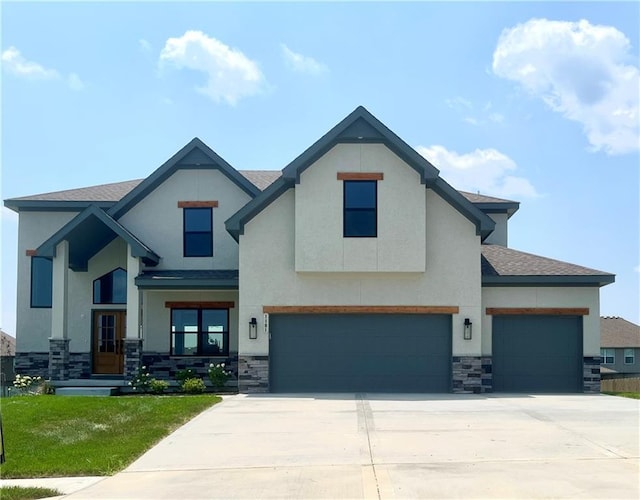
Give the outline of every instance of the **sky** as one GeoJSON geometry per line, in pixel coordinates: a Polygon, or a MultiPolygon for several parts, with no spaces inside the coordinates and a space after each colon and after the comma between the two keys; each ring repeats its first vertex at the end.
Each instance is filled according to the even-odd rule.
{"type": "MultiPolygon", "coordinates": [[[[615,283],[601,289],[601,315],[620,316],[640,324],[639,173],[639,49],[640,3],[552,2],[268,3],[75,2],[65,3],[2,2],[1,7],[1,191],[2,199],[146,177],[196,135],[238,170],[281,169],[361,104],[438,168],[442,177],[456,188],[520,201],[520,209],[509,221],[509,247],[617,274],[615,283]]],[[[0,326],[11,335],[15,333],[17,215],[2,207],[2,290],[0,326]]]]}

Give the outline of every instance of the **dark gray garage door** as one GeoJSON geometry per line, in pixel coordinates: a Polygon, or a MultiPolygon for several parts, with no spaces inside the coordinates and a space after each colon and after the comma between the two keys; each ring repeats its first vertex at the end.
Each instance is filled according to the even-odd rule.
{"type": "Polygon", "coordinates": [[[494,316],[492,340],[493,348],[493,390],[500,392],[544,392],[548,393],[575,392],[582,392],[582,317],[570,316],[526,316],[494,316]]]}
{"type": "Polygon", "coordinates": [[[451,384],[451,317],[446,315],[390,315],[386,314],[366,315],[357,314],[319,315],[272,315],[270,321],[271,330],[270,351],[270,387],[272,392],[449,392],[451,384]]]}

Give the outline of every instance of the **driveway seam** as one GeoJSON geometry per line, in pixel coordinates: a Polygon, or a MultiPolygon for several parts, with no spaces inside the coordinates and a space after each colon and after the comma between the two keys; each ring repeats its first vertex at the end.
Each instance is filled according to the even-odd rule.
{"type": "Polygon", "coordinates": [[[358,419],[360,422],[359,428],[363,425],[367,440],[369,458],[376,486],[376,489],[378,500],[381,500],[380,488],[377,473],[376,466],[374,462],[373,457],[370,435],[370,427],[369,422],[371,419],[371,431],[374,427],[372,410],[368,401],[365,399],[363,394],[356,394],[356,404],[358,419]]]}

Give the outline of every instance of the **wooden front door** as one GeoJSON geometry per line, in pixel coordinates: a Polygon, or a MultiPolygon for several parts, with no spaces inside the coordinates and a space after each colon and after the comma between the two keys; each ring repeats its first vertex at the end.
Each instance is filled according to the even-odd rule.
{"type": "Polygon", "coordinates": [[[123,339],[125,338],[126,322],[126,311],[103,311],[93,311],[93,373],[98,374],[122,374],[124,365],[124,352],[123,339]]]}

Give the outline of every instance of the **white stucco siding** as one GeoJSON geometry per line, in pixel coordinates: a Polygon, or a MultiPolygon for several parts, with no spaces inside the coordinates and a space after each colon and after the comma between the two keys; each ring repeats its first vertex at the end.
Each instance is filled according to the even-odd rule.
{"type": "Polygon", "coordinates": [[[421,272],[425,271],[426,205],[425,185],[420,184],[419,174],[396,156],[386,146],[378,144],[338,144],[302,173],[300,181],[295,190],[295,270],[301,272],[421,272]],[[354,172],[383,173],[384,179],[377,182],[377,194],[378,212],[376,238],[343,238],[343,181],[337,179],[338,172],[354,172]]]}
{"type": "Polygon", "coordinates": [[[161,260],[156,269],[238,269],[238,245],[225,229],[224,222],[232,215],[248,202],[251,198],[225,175],[217,170],[178,170],[136,205],[120,219],[121,223],[131,231],[153,250],[161,256],[161,260]],[[183,209],[177,206],[178,201],[211,201],[218,200],[218,207],[212,209],[213,217],[213,257],[183,257],[183,209]]]}
{"type": "MultiPolygon", "coordinates": [[[[193,302],[212,301],[235,302],[235,307],[229,309],[229,352],[238,352],[238,293],[234,291],[190,291],[186,292],[178,291],[154,291],[148,290],[143,292],[143,320],[143,351],[148,352],[170,353],[170,328],[171,324],[170,309],[165,306],[165,302],[193,302]]],[[[247,336],[248,334],[248,319],[247,321],[247,336]]]]}
{"type": "Polygon", "coordinates": [[[583,356],[600,356],[600,323],[599,288],[595,287],[484,287],[482,291],[482,328],[483,332],[482,347],[482,354],[491,355],[492,349],[492,316],[486,314],[486,308],[518,308],[522,307],[533,308],[589,308],[589,315],[583,316],[583,356]]]}
{"type": "Polygon", "coordinates": [[[16,342],[16,352],[48,352],[51,333],[51,308],[31,308],[31,257],[26,255],[26,251],[35,249],[76,216],[78,212],[46,212],[22,211],[19,215],[18,238],[17,277],[16,342]]]}
{"type": "Polygon", "coordinates": [[[263,305],[431,305],[458,306],[461,312],[453,317],[453,355],[479,355],[481,334],[480,259],[480,239],[475,233],[475,226],[431,190],[427,190],[415,180],[425,193],[426,249],[422,259],[429,263],[424,272],[296,272],[294,262],[297,228],[294,215],[297,199],[293,188],[282,195],[246,225],[240,241],[240,325],[248,323],[251,317],[257,317],[259,325],[258,340],[249,340],[247,336],[240,334],[240,354],[263,355],[268,353],[268,336],[263,333],[262,311],[263,305]],[[474,340],[462,341],[462,321],[468,316],[474,323],[474,340]]]}
{"type": "Polygon", "coordinates": [[[485,241],[486,244],[493,244],[508,247],[508,215],[501,213],[494,214],[487,214],[495,223],[495,228],[493,232],[489,235],[485,241]]]}

